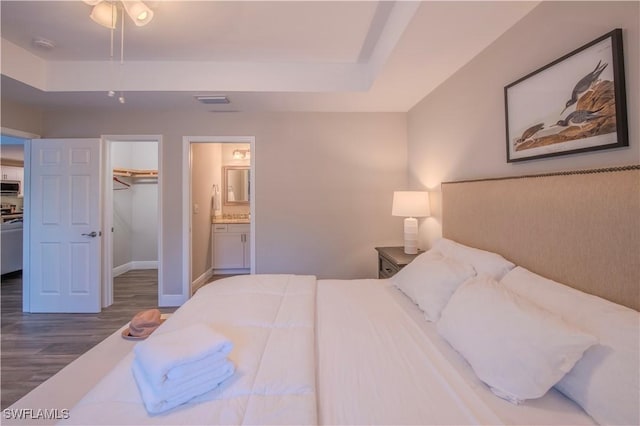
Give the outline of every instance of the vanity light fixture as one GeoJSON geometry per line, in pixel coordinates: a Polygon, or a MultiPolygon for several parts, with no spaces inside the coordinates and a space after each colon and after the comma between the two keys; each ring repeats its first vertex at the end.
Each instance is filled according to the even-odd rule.
{"type": "Polygon", "coordinates": [[[418,222],[416,217],[425,217],[430,215],[428,192],[424,191],[395,191],[393,196],[392,215],[405,217],[404,222],[404,253],[409,254],[417,254],[418,230],[418,222]]]}
{"type": "Polygon", "coordinates": [[[241,150],[237,149],[233,151],[232,156],[234,160],[243,160],[250,159],[250,150],[241,150]]]}

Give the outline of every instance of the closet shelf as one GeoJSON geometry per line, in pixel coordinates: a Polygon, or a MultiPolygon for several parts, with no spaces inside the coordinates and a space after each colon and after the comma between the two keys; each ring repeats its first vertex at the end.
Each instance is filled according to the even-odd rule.
{"type": "Polygon", "coordinates": [[[138,169],[118,168],[113,168],[113,176],[118,176],[136,178],[158,178],[158,170],[142,170],[138,169]]]}

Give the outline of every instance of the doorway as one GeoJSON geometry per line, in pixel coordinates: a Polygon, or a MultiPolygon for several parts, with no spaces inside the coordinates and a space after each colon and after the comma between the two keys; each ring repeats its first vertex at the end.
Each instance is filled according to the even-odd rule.
{"type": "Polygon", "coordinates": [[[28,195],[28,186],[25,179],[25,167],[29,164],[25,160],[25,147],[31,139],[39,138],[38,135],[3,127],[0,133],[0,161],[3,172],[10,168],[13,176],[6,176],[7,180],[19,181],[19,191],[15,194],[3,194],[1,202],[3,209],[0,240],[2,244],[0,251],[2,258],[0,262],[2,266],[2,274],[7,278],[16,278],[20,280],[22,290],[20,294],[22,308],[24,312],[28,307],[28,298],[23,297],[24,291],[23,271],[24,243],[25,235],[23,231],[24,225],[25,194],[28,195]]]}
{"type": "Polygon", "coordinates": [[[185,291],[190,295],[201,286],[210,281],[214,274],[255,273],[255,142],[255,137],[184,137],[183,142],[183,244],[184,249],[183,266],[185,291]]]}
{"type": "Polygon", "coordinates": [[[157,269],[158,285],[157,295],[158,305],[162,307],[162,225],[161,202],[162,192],[161,153],[161,136],[157,135],[145,136],[131,135],[103,136],[104,146],[104,203],[103,211],[105,236],[103,249],[104,257],[102,304],[103,308],[112,305],[114,298],[114,278],[134,270],[144,270],[157,269]]]}

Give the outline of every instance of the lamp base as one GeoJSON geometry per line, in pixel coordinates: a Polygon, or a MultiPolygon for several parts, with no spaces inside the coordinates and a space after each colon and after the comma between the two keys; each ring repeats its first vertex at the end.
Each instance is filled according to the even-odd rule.
{"type": "Polygon", "coordinates": [[[404,254],[417,254],[418,250],[417,248],[418,238],[418,222],[416,218],[410,217],[404,219],[404,254]]]}

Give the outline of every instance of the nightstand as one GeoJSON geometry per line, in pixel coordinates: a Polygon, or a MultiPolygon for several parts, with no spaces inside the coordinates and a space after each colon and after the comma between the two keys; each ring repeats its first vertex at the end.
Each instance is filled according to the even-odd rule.
{"type": "Polygon", "coordinates": [[[401,247],[376,247],[378,254],[378,278],[389,278],[396,274],[401,269],[415,259],[416,257],[425,251],[419,249],[417,254],[404,254],[404,247],[400,246],[401,247]]]}

